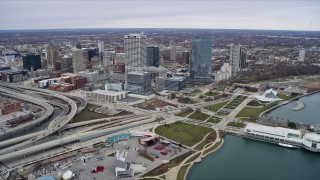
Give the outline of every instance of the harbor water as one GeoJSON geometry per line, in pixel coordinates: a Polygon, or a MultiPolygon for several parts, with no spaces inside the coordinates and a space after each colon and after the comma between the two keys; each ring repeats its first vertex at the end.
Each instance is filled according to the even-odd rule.
{"type": "Polygon", "coordinates": [[[320,153],[313,153],[303,149],[291,149],[272,144],[229,135],[224,138],[224,143],[222,147],[215,152],[210,154],[203,159],[202,162],[195,164],[191,167],[187,177],[188,180],[236,180],[240,179],[247,180],[307,180],[319,180],[320,178],[319,174],[320,170],[320,153]]]}

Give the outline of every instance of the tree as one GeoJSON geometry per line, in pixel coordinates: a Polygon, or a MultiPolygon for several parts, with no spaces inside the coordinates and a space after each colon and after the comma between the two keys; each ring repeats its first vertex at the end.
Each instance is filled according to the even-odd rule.
{"type": "Polygon", "coordinates": [[[292,122],[289,121],[288,123],[288,127],[292,129],[296,129],[297,127],[296,123],[292,122]]]}

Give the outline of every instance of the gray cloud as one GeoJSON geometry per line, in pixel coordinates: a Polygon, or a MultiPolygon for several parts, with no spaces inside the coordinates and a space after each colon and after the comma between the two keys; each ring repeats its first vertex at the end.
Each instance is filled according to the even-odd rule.
{"type": "Polygon", "coordinates": [[[308,24],[313,23],[315,30],[319,30],[320,20],[320,2],[316,1],[245,1],[239,0],[237,1],[65,1],[2,1],[0,4],[0,29],[11,29],[64,28],[170,28],[226,28],[239,29],[243,28],[248,29],[281,29],[304,30],[308,30],[308,24]]]}

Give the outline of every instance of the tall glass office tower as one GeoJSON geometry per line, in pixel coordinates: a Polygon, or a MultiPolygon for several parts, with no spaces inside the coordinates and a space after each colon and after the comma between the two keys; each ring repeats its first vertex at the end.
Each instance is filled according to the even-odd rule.
{"type": "Polygon", "coordinates": [[[192,48],[190,52],[189,62],[190,76],[190,81],[195,84],[207,84],[211,82],[212,82],[212,68],[211,70],[212,62],[212,38],[210,37],[194,37],[192,41],[192,48]]]}

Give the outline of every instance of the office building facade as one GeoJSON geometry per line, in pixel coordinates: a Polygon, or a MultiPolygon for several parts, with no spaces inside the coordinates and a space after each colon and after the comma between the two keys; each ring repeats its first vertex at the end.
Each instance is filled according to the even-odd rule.
{"type": "Polygon", "coordinates": [[[231,67],[232,67],[232,76],[234,76],[242,69],[246,67],[246,49],[245,49],[239,45],[233,45],[233,43],[230,47],[230,59],[229,59],[231,67]]]}
{"type": "Polygon", "coordinates": [[[47,67],[49,69],[53,69],[54,67],[55,61],[56,63],[59,59],[59,50],[58,46],[54,43],[52,42],[50,43],[49,44],[47,48],[46,46],[46,51],[47,67]]]}
{"type": "Polygon", "coordinates": [[[73,66],[73,72],[76,73],[80,72],[81,71],[85,71],[86,69],[86,63],[89,59],[89,55],[88,50],[84,49],[74,49],[73,52],[72,62],[73,66]]]}
{"type": "Polygon", "coordinates": [[[128,73],[127,74],[127,78],[126,91],[128,91],[137,94],[146,95],[150,94],[152,90],[151,87],[151,82],[152,76],[151,78],[151,73],[147,72],[130,72],[128,73]]]}
{"type": "Polygon", "coordinates": [[[189,61],[190,77],[190,82],[196,84],[206,84],[212,82],[212,38],[210,37],[194,37],[192,41],[192,47],[190,53],[189,61]]]}
{"type": "Polygon", "coordinates": [[[298,61],[303,62],[304,62],[305,58],[305,51],[306,50],[303,49],[299,50],[299,52],[298,61]]]}
{"type": "Polygon", "coordinates": [[[36,71],[37,69],[41,69],[41,59],[39,54],[27,54],[23,56],[22,57],[23,63],[23,67],[24,69],[28,69],[30,72],[31,70],[36,71]]]}
{"type": "Polygon", "coordinates": [[[138,34],[133,34],[125,35],[124,38],[124,44],[125,60],[126,72],[127,72],[131,69],[133,69],[139,67],[143,67],[147,66],[147,56],[146,35],[145,35],[142,33],[138,34]]]}
{"type": "Polygon", "coordinates": [[[151,46],[147,47],[147,65],[150,66],[159,67],[160,63],[160,56],[159,47],[158,47],[151,46]]]}

